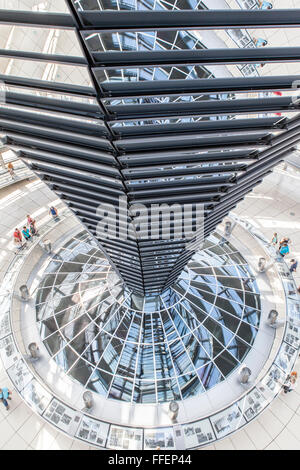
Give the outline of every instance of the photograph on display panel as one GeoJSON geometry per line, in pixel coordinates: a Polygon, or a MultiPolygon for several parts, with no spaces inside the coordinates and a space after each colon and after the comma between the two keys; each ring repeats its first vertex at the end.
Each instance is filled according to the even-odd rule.
{"type": "Polygon", "coordinates": [[[170,450],[175,449],[174,436],[173,428],[161,428],[156,429],[144,429],[144,450],[153,450],[157,449],[166,450],[170,450]]]}
{"type": "Polygon", "coordinates": [[[142,450],[143,446],[143,429],[122,427],[111,425],[107,447],[112,449],[129,450],[142,450]]]}
{"type": "Polygon", "coordinates": [[[85,441],[98,446],[105,447],[108,435],[109,429],[109,424],[95,420],[86,416],[84,416],[81,421],[77,431],[76,436],[85,441]]]}
{"type": "Polygon", "coordinates": [[[63,403],[55,399],[54,398],[46,410],[43,415],[46,419],[56,426],[60,428],[64,431],[70,433],[71,435],[74,434],[78,426],[80,419],[80,413],[69,407],[63,403]]]}
{"type": "Polygon", "coordinates": [[[207,443],[215,441],[215,435],[209,419],[204,419],[199,421],[182,426],[186,448],[191,448],[196,447],[199,445],[203,445],[207,443]]]}

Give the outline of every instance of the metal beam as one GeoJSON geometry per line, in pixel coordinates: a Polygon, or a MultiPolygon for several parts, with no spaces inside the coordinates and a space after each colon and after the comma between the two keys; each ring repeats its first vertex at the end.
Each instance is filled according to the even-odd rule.
{"type": "Polygon", "coordinates": [[[2,74],[0,74],[0,82],[4,83],[5,85],[26,88],[33,90],[40,90],[51,91],[68,95],[84,96],[93,97],[96,95],[95,91],[92,87],[70,84],[72,83],[64,83],[41,80],[30,78],[13,76],[2,74]]]}
{"type": "MultiPolygon", "coordinates": [[[[264,47],[262,48],[240,48],[208,49],[166,50],[152,51],[124,51],[102,52],[91,52],[94,62],[95,68],[100,67],[130,67],[159,66],[170,66],[203,65],[201,66],[212,65],[249,64],[300,62],[300,47],[264,47]]],[[[67,62],[71,62],[76,58],[69,57],[67,62]]],[[[57,62],[57,59],[52,60],[57,62]]]]}
{"type": "Polygon", "coordinates": [[[124,10],[118,11],[107,11],[103,10],[83,11],[78,12],[81,20],[82,28],[92,30],[96,28],[103,30],[111,29],[116,31],[132,29],[137,31],[166,29],[183,30],[189,29],[194,30],[246,28],[261,28],[298,27],[300,24],[300,9],[264,10],[238,10],[230,9],[230,14],[228,9],[222,10],[190,10],[161,10],[149,11],[145,10],[129,11],[124,10]]]}
{"type": "Polygon", "coordinates": [[[147,160],[144,154],[139,154],[125,155],[118,158],[124,167],[145,166],[153,164],[158,164],[187,163],[185,162],[198,164],[199,163],[222,162],[226,163],[227,162],[243,160],[245,159],[256,160],[258,152],[246,150],[238,150],[214,152],[212,151],[206,152],[204,148],[199,152],[190,153],[187,157],[187,153],[183,151],[175,156],[173,152],[153,152],[147,155],[147,160]]]}
{"type": "Polygon", "coordinates": [[[110,195],[116,202],[120,196],[123,196],[123,192],[119,189],[104,186],[99,184],[95,184],[89,181],[85,181],[81,179],[72,177],[68,175],[63,176],[56,173],[54,169],[50,170],[47,170],[47,173],[41,170],[41,171],[37,169],[36,172],[43,181],[47,182],[48,185],[56,185],[65,189],[68,188],[68,190],[74,188],[81,192],[88,191],[100,191],[102,195],[102,193],[110,195]]]}
{"type": "MultiPolygon", "coordinates": [[[[145,204],[148,209],[155,203],[203,204],[205,220],[204,235],[208,235],[229,212],[270,170],[299,139],[300,123],[293,119],[275,117],[239,119],[231,119],[235,116],[299,111],[299,100],[290,97],[214,100],[206,95],[232,94],[295,89],[300,76],[290,76],[154,81],[100,83],[97,67],[116,68],[205,64],[258,64],[294,61],[300,61],[300,48],[188,49],[188,43],[181,50],[93,51],[93,41],[87,38],[91,34],[147,30],[154,31],[165,30],[255,28],[300,26],[300,10],[266,11],[215,11],[78,11],[72,0],[66,0],[71,15],[30,12],[0,12],[0,23],[27,26],[73,28],[82,50],[82,57],[76,57],[16,50],[0,50],[0,56],[84,67],[90,77],[91,87],[86,87],[0,75],[7,86],[6,101],[0,108],[0,130],[6,137],[7,144],[18,151],[21,158],[60,196],[96,239],[129,288],[141,293],[158,292],[175,280],[198,246],[198,239],[193,237],[191,250],[187,251],[184,240],[141,240],[137,237],[131,240],[104,240],[97,233],[97,225],[102,216],[96,211],[100,203],[112,204],[107,213],[113,214],[118,205],[118,196],[128,196],[127,209],[131,210],[136,202],[145,204]],[[212,117],[229,116],[227,120],[191,120],[207,116],[212,117]],[[194,102],[179,98],[184,95],[194,96],[194,102]],[[172,98],[160,103],[159,96],[172,98]],[[94,102],[78,98],[93,98],[94,102]],[[47,92],[59,95],[51,97],[47,92]]],[[[137,226],[131,212],[121,216],[137,226]]],[[[165,227],[161,220],[156,228],[156,235],[165,227]]],[[[192,209],[187,217],[194,221],[192,209]]]]}
{"type": "Polygon", "coordinates": [[[247,169],[247,165],[244,163],[232,163],[231,165],[227,164],[223,164],[214,166],[197,166],[193,165],[189,166],[187,163],[183,169],[181,164],[176,168],[175,166],[171,167],[171,165],[167,166],[164,168],[156,166],[150,167],[136,167],[129,170],[122,170],[122,174],[128,179],[133,180],[153,178],[163,178],[188,175],[193,176],[204,174],[211,174],[215,175],[222,173],[226,173],[230,172],[230,167],[232,172],[242,171],[247,169]]]}
{"type": "Polygon", "coordinates": [[[43,126],[47,130],[48,128],[53,129],[66,130],[70,132],[75,132],[84,133],[90,136],[98,136],[104,133],[102,129],[103,125],[100,120],[94,120],[79,116],[74,116],[70,119],[67,119],[61,114],[42,112],[38,109],[31,108],[29,111],[26,107],[9,107],[5,106],[0,106],[0,119],[4,126],[11,125],[12,122],[15,122],[17,127],[24,123],[36,126],[43,126]],[[10,124],[4,124],[9,122],[10,124]]]}
{"type": "Polygon", "coordinates": [[[28,108],[42,109],[42,110],[67,113],[78,116],[90,117],[96,119],[98,118],[103,119],[103,114],[97,104],[88,103],[71,100],[44,97],[33,94],[22,93],[18,93],[10,91],[5,92],[5,104],[13,104],[19,106],[25,106],[28,108]]]}
{"type": "Polygon", "coordinates": [[[84,57],[53,54],[49,54],[33,52],[30,52],[19,50],[0,49],[0,57],[15,59],[29,60],[33,61],[37,61],[51,63],[55,63],[67,65],[80,66],[86,66],[87,62],[84,57]]]}
{"type": "Polygon", "coordinates": [[[13,146],[27,148],[33,150],[39,150],[63,155],[66,159],[69,157],[80,159],[84,161],[96,163],[102,163],[110,166],[111,167],[116,167],[115,159],[112,155],[113,150],[110,144],[106,139],[102,139],[102,147],[98,148],[94,147],[90,149],[79,145],[71,145],[66,142],[57,142],[45,139],[46,138],[39,139],[26,135],[16,134],[18,133],[6,132],[6,141],[8,145],[13,146]]]}
{"type": "Polygon", "coordinates": [[[132,104],[113,105],[106,106],[110,113],[112,121],[144,119],[171,117],[190,116],[200,116],[246,114],[254,113],[291,112],[299,109],[300,105],[299,102],[291,97],[274,97],[270,98],[249,99],[227,100],[209,100],[188,102],[158,103],[132,104]]]}
{"type": "Polygon", "coordinates": [[[72,17],[68,14],[64,13],[44,12],[14,10],[0,9],[0,24],[9,24],[22,26],[41,27],[46,27],[60,29],[60,28],[67,29],[74,29],[74,23],[72,17]]]}
{"type": "MultiPolygon", "coordinates": [[[[211,193],[213,197],[213,195],[217,195],[222,192],[223,192],[229,187],[233,186],[235,184],[228,182],[218,183],[207,185],[199,178],[187,181],[183,180],[179,180],[173,181],[173,185],[169,182],[172,189],[172,194],[186,193],[190,193],[194,190],[194,186],[197,186],[197,193],[211,193]]],[[[157,194],[162,195],[170,193],[170,187],[161,187],[160,188],[158,184],[156,189],[151,188],[151,184],[149,189],[135,191],[132,187],[130,194],[134,194],[134,199],[137,200],[141,197],[150,197],[157,194]]]]}
{"type": "Polygon", "coordinates": [[[201,149],[201,147],[212,148],[216,148],[221,146],[225,149],[237,146],[245,147],[258,146],[256,145],[263,146],[268,145],[268,138],[271,137],[271,134],[259,132],[257,133],[242,132],[237,134],[235,133],[230,135],[224,133],[223,135],[217,134],[213,136],[202,133],[190,136],[178,134],[176,136],[164,137],[160,137],[129,139],[124,139],[115,141],[116,147],[122,151],[128,153],[155,150],[178,149],[183,149],[187,151],[194,148],[197,149],[201,149]]]}
{"type": "Polygon", "coordinates": [[[297,89],[297,81],[299,87],[300,81],[300,75],[291,75],[287,76],[270,76],[248,77],[231,77],[187,80],[185,79],[142,81],[101,82],[100,85],[103,91],[105,97],[110,98],[122,97],[147,96],[182,95],[191,94],[235,93],[244,92],[249,93],[253,91],[279,91],[297,89]]]}
{"type": "Polygon", "coordinates": [[[119,126],[112,126],[112,130],[117,138],[140,137],[151,136],[158,137],[171,136],[180,134],[192,136],[203,133],[227,132],[238,132],[243,131],[247,132],[258,131],[264,131],[271,132],[277,130],[283,129],[287,118],[270,117],[272,118],[260,118],[238,119],[219,120],[215,121],[210,120],[204,121],[195,121],[187,122],[183,121],[175,124],[155,124],[119,126]]]}
{"type": "MultiPolygon", "coordinates": [[[[78,179],[78,181],[86,181],[92,183],[101,187],[102,185],[112,189],[116,189],[122,191],[123,187],[120,180],[115,178],[112,178],[108,176],[103,176],[100,174],[94,174],[94,173],[76,169],[71,167],[67,167],[62,164],[60,165],[49,162],[44,162],[36,160],[29,165],[36,172],[41,172],[45,175],[53,173],[59,176],[65,177],[67,181],[67,177],[78,179]]],[[[32,158],[21,153],[20,151],[20,158],[23,158],[26,162],[26,159],[30,160],[32,158]]]]}
{"type": "Polygon", "coordinates": [[[86,133],[74,132],[69,132],[67,131],[49,127],[23,123],[14,121],[15,120],[0,119],[0,131],[6,134],[12,133],[16,136],[21,137],[21,136],[33,138],[45,139],[56,143],[73,144],[79,147],[87,147],[94,150],[98,149],[103,151],[103,148],[109,148],[109,140],[102,138],[106,136],[106,128],[99,122],[97,126],[97,131],[98,137],[87,135],[86,133]]]}
{"type": "MultiPolygon", "coordinates": [[[[83,170],[94,175],[101,175],[102,178],[109,177],[116,180],[116,181],[122,177],[119,172],[115,167],[96,162],[95,160],[90,161],[83,158],[76,158],[72,157],[48,152],[39,150],[29,149],[18,145],[17,148],[23,153],[23,157],[31,160],[46,163],[44,164],[50,163],[56,165],[67,170],[68,167],[78,170],[83,170]]],[[[14,144],[10,146],[14,149],[14,144]]]]}

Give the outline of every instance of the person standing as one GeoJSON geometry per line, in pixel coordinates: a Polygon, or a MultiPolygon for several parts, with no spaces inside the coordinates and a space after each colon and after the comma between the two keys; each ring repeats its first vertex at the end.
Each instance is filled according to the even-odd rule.
{"type": "Polygon", "coordinates": [[[11,400],[11,398],[12,392],[6,387],[2,388],[0,388],[0,399],[4,405],[7,411],[10,409],[9,405],[7,400],[11,400]]]}
{"type": "Polygon", "coordinates": [[[17,228],[16,228],[13,235],[14,239],[14,242],[15,244],[19,249],[22,248],[23,245],[22,240],[22,236],[21,231],[17,228]]]}
{"type": "Polygon", "coordinates": [[[32,219],[30,215],[27,215],[27,223],[28,227],[30,230],[31,235],[33,236],[38,234],[36,227],[36,221],[33,219],[32,219]]]}
{"type": "Polygon", "coordinates": [[[51,206],[49,210],[49,214],[51,214],[54,220],[55,219],[58,217],[58,213],[57,209],[53,206],[51,206]]]}
{"type": "Polygon", "coordinates": [[[272,238],[271,243],[273,246],[277,246],[276,245],[278,242],[278,237],[277,233],[274,233],[272,238]]]}
{"type": "Polygon", "coordinates": [[[7,167],[11,177],[14,179],[15,179],[15,176],[14,167],[12,163],[13,162],[9,162],[7,167]]]}
{"type": "Polygon", "coordinates": [[[280,247],[279,251],[280,255],[284,258],[288,253],[289,255],[289,248],[287,243],[286,242],[280,247]]]}
{"type": "Polygon", "coordinates": [[[32,219],[30,215],[27,215],[27,225],[29,226],[33,224],[34,223],[35,223],[34,219],[32,219]]]}
{"type": "Polygon", "coordinates": [[[272,3],[269,2],[264,0],[259,0],[259,8],[263,10],[268,9],[272,9],[273,7],[272,3]]]}
{"type": "Polygon", "coordinates": [[[296,271],[298,264],[297,260],[293,259],[291,259],[290,262],[291,262],[290,271],[291,273],[296,272],[296,271]]]}
{"type": "Polygon", "coordinates": [[[269,42],[265,39],[261,38],[253,38],[254,45],[258,48],[261,47],[265,47],[268,43],[269,42]]]}
{"type": "Polygon", "coordinates": [[[32,241],[31,239],[31,235],[29,229],[25,226],[24,225],[22,232],[23,235],[26,241],[30,240],[32,241]]]}
{"type": "Polygon", "coordinates": [[[297,372],[295,371],[293,371],[287,378],[283,386],[284,393],[286,393],[290,392],[296,388],[297,380],[297,372]]]}
{"type": "Polygon", "coordinates": [[[284,237],[279,243],[279,248],[281,248],[284,244],[288,244],[290,243],[290,239],[288,237],[284,237]]]}
{"type": "Polygon", "coordinates": [[[36,229],[35,224],[31,224],[29,227],[30,233],[32,236],[37,236],[38,234],[37,230],[36,229]]]}

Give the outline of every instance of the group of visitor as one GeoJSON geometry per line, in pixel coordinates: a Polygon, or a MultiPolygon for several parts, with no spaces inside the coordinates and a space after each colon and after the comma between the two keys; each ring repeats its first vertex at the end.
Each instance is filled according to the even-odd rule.
{"type": "Polygon", "coordinates": [[[27,242],[28,241],[32,241],[33,237],[39,235],[37,229],[36,225],[36,221],[29,215],[27,215],[27,225],[23,226],[23,227],[22,231],[17,228],[15,229],[13,237],[14,237],[14,242],[15,244],[19,249],[23,247],[27,242]]]}
{"type": "MultiPolygon", "coordinates": [[[[275,231],[272,238],[270,243],[276,248],[278,243],[277,253],[283,258],[288,254],[290,253],[289,245],[292,241],[287,237],[283,237],[279,242],[278,235],[275,231]]],[[[290,272],[296,272],[297,267],[298,263],[295,259],[290,260],[291,263],[290,272]]]]}
{"type": "MultiPolygon", "coordinates": [[[[36,221],[29,215],[27,215],[27,224],[23,227],[22,231],[17,228],[16,228],[13,235],[14,241],[15,244],[18,249],[22,249],[25,245],[26,246],[28,241],[33,241],[33,237],[38,236],[39,236],[39,234],[36,225],[36,221]]],[[[51,206],[49,210],[49,214],[53,217],[54,220],[58,218],[58,210],[53,206],[51,206]]]]}

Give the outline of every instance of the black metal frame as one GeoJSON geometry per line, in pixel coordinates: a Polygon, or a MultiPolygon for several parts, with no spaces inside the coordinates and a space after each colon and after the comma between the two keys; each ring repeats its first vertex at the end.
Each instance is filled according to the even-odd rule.
{"type": "MultiPolygon", "coordinates": [[[[300,117],[289,119],[285,117],[257,117],[256,114],[298,112],[300,101],[289,96],[267,98],[213,99],[208,95],[295,90],[295,82],[300,80],[300,75],[211,79],[104,82],[99,81],[99,71],[117,67],[125,69],[159,65],[270,63],[275,62],[300,61],[300,48],[190,49],[158,51],[117,51],[101,52],[92,49],[87,36],[94,33],[134,31],[285,27],[300,27],[300,10],[243,11],[233,10],[170,11],[77,11],[72,0],[65,0],[71,14],[56,14],[0,10],[0,23],[75,30],[83,55],[78,57],[22,51],[0,50],[0,57],[50,62],[86,68],[92,85],[80,86],[12,76],[0,75],[0,79],[7,86],[6,105],[0,108],[0,130],[6,137],[5,141],[67,205],[95,238],[114,267],[129,288],[140,294],[157,293],[171,285],[199,246],[198,238],[194,236],[187,251],[185,239],[163,240],[160,235],[164,225],[160,219],[155,230],[160,239],[145,240],[138,238],[138,226],[130,212],[138,202],[150,209],[153,204],[190,204],[189,219],[194,222],[195,203],[203,203],[205,220],[204,235],[208,236],[224,218],[284,157],[300,139],[300,117]],[[118,216],[134,225],[134,238],[126,240],[101,238],[96,231],[100,219],[96,208],[101,204],[107,204],[109,215],[118,208],[119,196],[126,196],[128,214],[118,216]],[[183,96],[199,97],[195,100],[161,103],[157,98],[166,96],[174,99],[183,96]],[[34,91],[47,91],[53,96],[42,96],[34,91]],[[134,104],[124,103],[127,98],[135,100],[134,104]],[[235,114],[249,117],[234,119],[235,114]]],[[[139,219],[150,228],[148,218],[143,216],[139,219]]]]}

